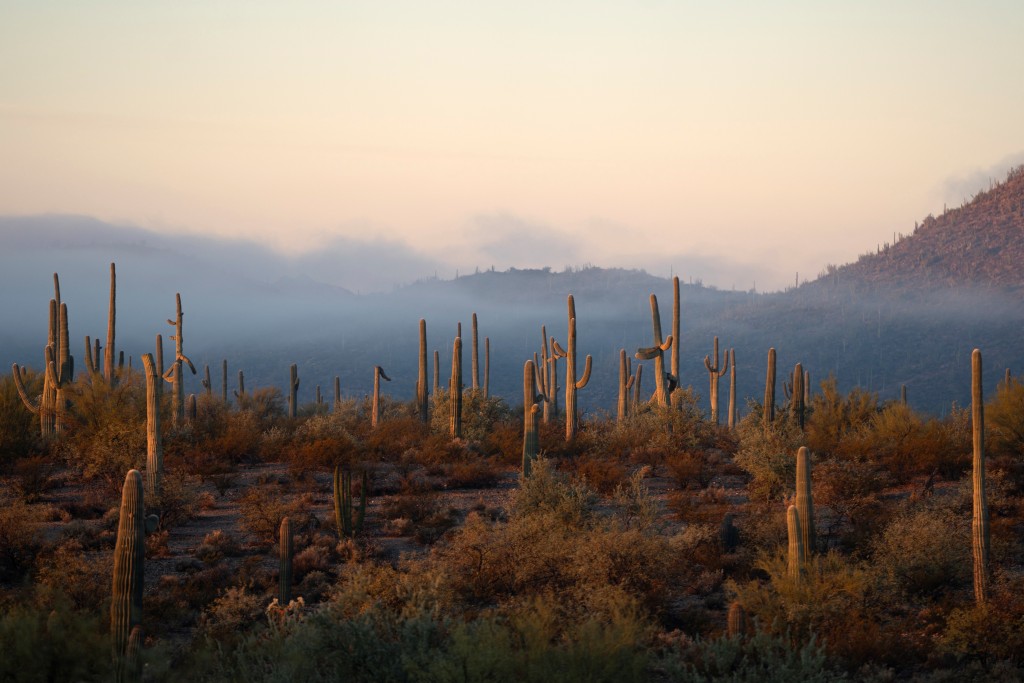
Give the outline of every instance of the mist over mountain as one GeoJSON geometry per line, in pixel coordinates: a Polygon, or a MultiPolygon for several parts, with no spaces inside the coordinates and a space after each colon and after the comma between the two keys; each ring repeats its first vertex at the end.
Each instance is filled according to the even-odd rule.
{"type": "MultiPolygon", "coordinates": [[[[619,348],[632,352],[651,343],[650,293],[658,295],[665,331],[671,323],[672,281],[640,271],[597,267],[487,270],[449,280],[427,277],[383,293],[362,293],[340,286],[340,272],[366,283],[393,273],[430,273],[438,265],[399,244],[338,240],[312,254],[290,258],[249,241],[162,234],[76,216],[0,217],[0,307],[7,322],[0,331],[0,361],[40,367],[54,272],[60,273],[62,299],[68,303],[72,345],[81,370],[85,334],[105,340],[110,261],[117,263],[117,346],[134,360],[154,348],[155,334],[170,335],[176,292],[182,293],[186,352],[201,370],[208,363],[217,388],[223,359],[227,359],[229,390],[236,387],[238,369],[245,371],[246,387],[284,385],[291,362],[299,364],[301,402],[312,402],[317,384],[329,396],[335,375],[340,376],[344,394],[360,396],[371,390],[373,366],[382,365],[393,380],[385,389],[400,399],[412,398],[415,385],[419,318],[427,319],[429,348],[439,352],[442,387],[449,373],[452,342],[461,321],[468,383],[471,314],[479,314],[482,373],[484,337],[491,344],[491,390],[515,406],[521,402],[522,364],[541,347],[541,327],[564,344],[567,325],[566,295],[576,298],[579,354],[593,354],[593,377],[580,396],[581,406],[592,413],[614,410],[619,348]]],[[[985,354],[987,391],[992,392],[1004,369],[1024,366],[1021,260],[1024,255],[1024,174],[1019,171],[963,206],[924,220],[916,230],[846,266],[828,266],[817,280],[777,293],[723,291],[684,279],[682,286],[681,381],[707,396],[708,376],[702,361],[717,334],[722,349],[735,348],[740,396],[762,399],[767,349],[777,348],[780,380],[799,361],[811,372],[813,385],[833,373],[844,391],[857,384],[894,400],[905,383],[912,406],[939,414],[969,401],[970,350],[978,346],[985,354]]],[[[199,377],[187,378],[186,390],[200,392],[199,377]]],[[[648,367],[644,392],[653,388],[648,367]]]]}

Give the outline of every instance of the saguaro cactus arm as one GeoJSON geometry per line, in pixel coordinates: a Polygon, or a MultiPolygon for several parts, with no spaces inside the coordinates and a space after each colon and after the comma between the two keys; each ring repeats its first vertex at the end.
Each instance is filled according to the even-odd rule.
{"type": "Polygon", "coordinates": [[[28,397],[28,393],[23,381],[22,374],[22,370],[17,363],[12,363],[12,376],[19,395],[26,408],[33,414],[38,414],[40,409],[40,400],[34,401],[28,397]]]}

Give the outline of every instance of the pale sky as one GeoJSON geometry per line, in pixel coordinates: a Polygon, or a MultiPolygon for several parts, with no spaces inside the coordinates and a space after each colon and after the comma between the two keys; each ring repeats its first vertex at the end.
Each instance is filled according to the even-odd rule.
{"type": "MultiPolygon", "coordinates": [[[[578,265],[642,267],[653,273],[690,275],[724,288],[780,288],[833,264],[846,262],[961,200],[1024,159],[1024,3],[988,1],[733,2],[605,1],[434,2],[427,0],[356,2],[171,1],[0,1],[0,214],[72,213],[167,231],[250,237],[292,252],[317,248],[333,237],[394,240],[454,269],[578,265]]],[[[408,282],[424,273],[399,272],[395,282],[408,282]]]]}

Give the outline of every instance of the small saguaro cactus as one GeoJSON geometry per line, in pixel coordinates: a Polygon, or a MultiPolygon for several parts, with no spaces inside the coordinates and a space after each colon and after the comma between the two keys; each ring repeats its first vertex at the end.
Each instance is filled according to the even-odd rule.
{"type": "Polygon", "coordinates": [[[288,387],[289,391],[288,398],[288,416],[294,419],[297,415],[297,394],[300,384],[300,380],[298,376],[297,364],[291,364],[289,370],[289,380],[288,387]]]}
{"type": "Polygon", "coordinates": [[[480,385],[479,351],[478,324],[477,315],[474,311],[472,315],[471,327],[472,331],[471,373],[471,387],[473,391],[479,390],[480,385]]]}
{"type": "Polygon", "coordinates": [[[234,394],[239,408],[242,408],[246,395],[244,379],[244,372],[240,369],[238,372],[238,389],[234,391],[234,394]]]}
{"type": "Polygon", "coordinates": [[[743,637],[748,632],[748,622],[746,610],[740,602],[734,601],[730,606],[727,619],[727,634],[729,638],[736,638],[743,637]]]}
{"type": "Polygon", "coordinates": [[[735,429],[737,421],[737,388],[736,386],[737,372],[735,356],[735,350],[731,348],[729,351],[730,369],[730,389],[728,409],[728,428],[731,430],[735,429]]]}
{"type": "Polygon", "coordinates": [[[419,321],[419,341],[418,374],[416,389],[416,396],[417,410],[420,420],[425,423],[429,423],[428,393],[427,380],[428,382],[427,369],[427,337],[426,322],[424,318],[419,321]]]}
{"type": "Polygon", "coordinates": [[[632,408],[634,411],[638,409],[640,403],[643,366],[638,364],[635,374],[635,380],[633,384],[633,393],[632,408]]]}
{"type": "Polygon", "coordinates": [[[341,397],[340,376],[334,376],[334,397],[333,408],[334,412],[340,411],[341,397]]]}
{"type": "Polygon", "coordinates": [[[142,475],[135,469],[128,471],[123,485],[113,566],[112,596],[110,613],[112,652],[115,669],[115,681],[127,681],[129,639],[134,628],[141,625],[142,613],[145,520],[142,475]]]}
{"type": "Polygon", "coordinates": [[[770,348],[768,352],[767,369],[765,392],[763,411],[763,421],[765,432],[774,420],[775,414],[776,372],[776,352],[774,348],[770,348]]]}
{"type": "Polygon", "coordinates": [[[623,422],[629,414],[629,391],[635,380],[632,374],[631,360],[627,355],[625,349],[620,349],[617,418],[617,422],[623,422]]]}
{"type": "Polygon", "coordinates": [[[552,340],[553,357],[566,359],[565,401],[566,423],[566,441],[572,441],[576,436],[578,429],[577,391],[586,387],[589,382],[592,366],[592,357],[588,354],[585,359],[585,365],[582,377],[577,379],[576,320],[576,313],[573,295],[569,294],[567,299],[568,309],[568,321],[567,348],[563,349],[556,341],[552,340]]]}
{"type": "Polygon", "coordinates": [[[363,530],[369,485],[369,478],[366,469],[362,474],[359,508],[355,508],[355,516],[353,520],[353,510],[352,475],[351,470],[335,466],[333,480],[333,492],[335,519],[338,530],[339,536],[343,538],[351,538],[363,530]]]}
{"type": "Polygon", "coordinates": [[[160,419],[160,390],[162,380],[158,373],[153,356],[147,353],[142,356],[146,385],[147,407],[147,447],[146,488],[150,495],[155,495],[159,493],[163,458],[160,419]]]}
{"type": "Polygon", "coordinates": [[[719,338],[715,336],[713,342],[713,351],[714,361],[712,364],[710,356],[705,356],[704,363],[709,375],[710,388],[709,392],[711,411],[711,419],[716,425],[719,423],[718,402],[718,397],[719,379],[728,371],[729,363],[729,354],[725,354],[725,366],[719,366],[719,338]]]}
{"type": "Polygon", "coordinates": [[[321,391],[321,387],[318,383],[315,388],[315,403],[319,406],[323,405],[323,397],[321,391]]]}
{"type": "Polygon", "coordinates": [[[279,530],[279,604],[286,607],[291,602],[291,594],[293,571],[293,535],[289,517],[286,516],[282,518],[279,530]]]}
{"type": "Polygon", "coordinates": [[[816,539],[814,517],[810,452],[807,448],[802,446],[798,450],[796,457],[796,499],[795,504],[800,516],[802,542],[805,552],[809,554],[815,552],[816,539]]]}
{"type": "Polygon", "coordinates": [[[167,323],[175,328],[175,334],[170,337],[175,343],[175,359],[163,378],[172,384],[172,412],[173,422],[176,426],[182,424],[184,417],[184,390],[183,365],[187,363],[193,375],[198,374],[192,361],[183,352],[183,316],[180,293],[176,293],[176,320],[167,319],[167,323]]]}
{"type": "Polygon", "coordinates": [[[800,580],[806,560],[800,516],[796,505],[790,505],[787,510],[788,557],[788,576],[795,581],[800,580]]]}
{"type": "Polygon", "coordinates": [[[650,299],[654,345],[650,347],[638,348],[635,357],[639,360],[648,360],[653,359],[655,363],[654,368],[655,393],[653,399],[660,406],[665,407],[669,406],[669,398],[676,381],[670,374],[667,378],[664,366],[664,352],[669,350],[673,344],[673,339],[671,335],[666,339],[662,340],[661,320],[656,295],[652,293],[650,299]]]}
{"type": "Polygon", "coordinates": [[[377,365],[374,369],[374,387],[372,403],[371,428],[376,428],[380,420],[380,380],[391,381],[381,366],[377,365]]]}
{"type": "Polygon", "coordinates": [[[524,365],[524,381],[523,385],[524,397],[524,432],[522,466],[522,474],[524,478],[529,477],[532,467],[532,462],[536,459],[539,447],[537,423],[538,413],[540,409],[536,403],[542,399],[538,392],[540,382],[534,360],[527,360],[524,365]]]}
{"type": "Polygon", "coordinates": [[[680,349],[681,344],[680,333],[681,316],[680,305],[680,285],[678,276],[673,277],[673,315],[671,331],[671,336],[673,343],[670,352],[670,373],[674,377],[677,386],[681,386],[680,349]]]}
{"type": "Polygon", "coordinates": [[[462,435],[463,376],[462,369],[462,342],[461,337],[456,337],[453,344],[452,369],[449,387],[450,415],[450,431],[452,439],[460,439],[462,435]]]}
{"type": "Polygon", "coordinates": [[[975,599],[979,605],[989,601],[989,519],[985,487],[984,414],[982,379],[982,355],[980,349],[974,349],[972,353],[972,438],[973,444],[972,477],[973,489],[972,524],[973,578],[975,599]]]}
{"type": "Polygon", "coordinates": [[[208,397],[212,396],[212,385],[211,381],[210,368],[208,364],[204,364],[204,376],[202,380],[201,379],[201,384],[205,390],[205,392],[208,397]]]}
{"type": "Polygon", "coordinates": [[[196,394],[190,393],[186,399],[185,410],[185,414],[186,422],[191,423],[195,423],[197,416],[197,403],[196,394]]]}

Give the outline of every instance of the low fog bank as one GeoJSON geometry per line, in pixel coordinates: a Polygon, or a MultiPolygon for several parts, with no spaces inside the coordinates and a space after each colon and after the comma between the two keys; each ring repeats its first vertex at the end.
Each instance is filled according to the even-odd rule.
{"type": "MultiPolygon", "coordinates": [[[[412,399],[416,380],[419,318],[427,320],[429,351],[439,351],[442,387],[450,376],[451,348],[459,321],[463,329],[465,384],[470,385],[471,314],[478,313],[482,374],[484,337],[491,345],[490,389],[514,406],[522,403],[522,364],[541,348],[541,325],[564,346],[567,326],[566,295],[572,291],[576,300],[579,356],[594,355],[591,384],[580,392],[581,406],[591,414],[614,410],[620,347],[630,354],[652,342],[650,293],[659,297],[663,334],[671,333],[672,288],[670,280],[635,270],[588,268],[555,272],[548,269],[486,271],[448,281],[429,278],[387,293],[358,295],[305,274],[280,269],[269,254],[255,245],[203,242],[175,243],[125,240],[124,232],[85,229],[84,219],[67,219],[70,233],[27,234],[0,220],[0,307],[9,323],[0,330],[0,361],[40,367],[46,332],[48,300],[53,296],[52,272],[60,272],[62,299],[68,303],[72,352],[79,370],[84,369],[84,336],[90,335],[105,344],[110,261],[118,263],[117,344],[138,368],[141,354],[153,351],[156,333],[164,335],[165,354],[170,354],[176,291],[183,295],[185,350],[201,373],[186,380],[187,391],[199,393],[203,366],[210,365],[214,388],[220,390],[222,361],[227,359],[229,393],[237,387],[238,370],[245,372],[246,388],[285,384],[290,363],[298,363],[301,381],[300,402],[313,402],[317,384],[329,401],[338,375],[345,396],[363,396],[372,390],[373,367],[380,364],[393,379],[386,392],[400,399],[412,399]]],[[[709,378],[702,361],[718,335],[721,352],[735,347],[741,414],[745,412],[745,397],[763,398],[767,349],[777,348],[780,399],[782,378],[799,361],[811,372],[813,386],[832,373],[844,392],[859,384],[886,399],[895,399],[905,383],[913,407],[939,414],[969,402],[970,351],[977,346],[985,353],[986,391],[992,394],[1006,367],[1024,367],[1024,349],[1018,341],[1024,310],[1017,298],[990,291],[955,290],[911,293],[806,285],[789,292],[765,295],[682,285],[681,380],[706,398],[709,378]]],[[[643,394],[653,389],[651,361],[646,364],[643,394]]],[[[728,399],[728,377],[722,378],[722,411],[728,399]]],[[[385,260],[372,264],[381,269],[400,267],[385,260]]]]}

